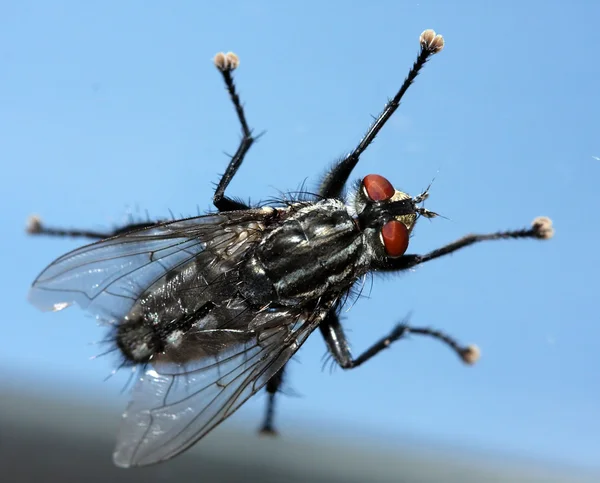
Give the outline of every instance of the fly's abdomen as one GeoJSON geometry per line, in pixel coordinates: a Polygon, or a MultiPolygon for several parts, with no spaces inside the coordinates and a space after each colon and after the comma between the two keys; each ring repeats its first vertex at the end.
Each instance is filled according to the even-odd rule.
{"type": "Polygon", "coordinates": [[[363,273],[357,265],[362,248],[362,239],[361,234],[341,201],[333,200],[326,200],[305,207],[288,217],[282,225],[269,233],[256,248],[244,264],[240,272],[241,292],[253,302],[257,304],[276,302],[286,305],[296,305],[321,296],[326,293],[333,295],[346,290],[363,273]]]}

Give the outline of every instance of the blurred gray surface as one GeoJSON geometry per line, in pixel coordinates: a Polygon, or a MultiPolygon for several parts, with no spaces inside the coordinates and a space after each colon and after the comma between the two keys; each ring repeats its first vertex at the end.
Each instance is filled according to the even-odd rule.
{"type": "Polygon", "coordinates": [[[0,480],[4,483],[38,482],[42,481],[102,483],[171,481],[175,482],[288,482],[363,482],[432,483],[525,482],[572,483],[600,481],[600,475],[580,475],[566,469],[549,468],[541,464],[503,461],[501,457],[487,461],[476,455],[424,450],[409,446],[400,454],[372,444],[361,447],[360,441],[323,440],[316,436],[286,434],[284,438],[260,438],[256,434],[223,429],[216,431],[187,453],[169,462],[145,468],[124,470],[114,467],[111,460],[119,414],[113,407],[90,407],[4,390],[0,397],[0,480]]]}

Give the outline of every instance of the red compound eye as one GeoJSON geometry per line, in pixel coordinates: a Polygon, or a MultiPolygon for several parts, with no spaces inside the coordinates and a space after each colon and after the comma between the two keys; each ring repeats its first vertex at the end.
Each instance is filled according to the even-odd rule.
{"type": "Polygon", "coordinates": [[[395,194],[395,190],[390,182],[385,178],[379,175],[373,174],[369,174],[363,180],[363,184],[369,198],[373,201],[384,201],[390,199],[395,194]]]}
{"type": "Polygon", "coordinates": [[[391,220],[383,225],[381,232],[386,252],[390,257],[398,257],[404,254],[408,248],[409,240],[409,235],[407,227],[402,223],[396,220],[391,220]]]}

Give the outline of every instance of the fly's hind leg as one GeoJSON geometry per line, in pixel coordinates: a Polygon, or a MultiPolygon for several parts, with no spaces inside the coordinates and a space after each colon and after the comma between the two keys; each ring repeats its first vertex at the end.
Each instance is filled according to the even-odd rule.
{"type": "Polygon", "coordinates": [[[277,434],[274,423],[275,402],[280,391],[284,378],[285,364],[267,383],[265,387],[268,396],[264,419],[260,429],[260,433],[266,435],[276,436],[277,434]]]}
{"type": "Polygon", "coordinates": [[[112,230],[99,231],[80,229],[75,229],[52,227],[46,226],[42,221],[40,217],[36,215],[29,216],[26,228],[26,232],[31,235],[42,235],[60,237],[79,237],[93,239],[97,240],[104,239],[123,234],[137,229],[141,229],[158,225],[165,221],[151,221],[125,224],[112,230]]]}
{"type": "MultiPolygon", "coordinates": [[[[247,205],[239,201],[234,200],[224,195],[225,190],[239,168],[248,150],[255,140],[245,118],[245,113],[234,84],[232,73],[237,67],[240,62],[234,53],[218,53],[214,59],[214,64],[222,75],[242,128],[242,138],[236,152],[232,157],[226,170],[218,183],[213,200],[215,207],[221,212],[248,209],[247,205]]],[[[80,237],[98,240],[122,234],[133,230],[158,225],[166,220],[161,220],[127,224],[112,230],[100,231],[80,229],[71,229],[45,226],[39,217],[31,216],[28,221],[26,232],[32,235],[42,235],[62,237],[80,237]]]]}

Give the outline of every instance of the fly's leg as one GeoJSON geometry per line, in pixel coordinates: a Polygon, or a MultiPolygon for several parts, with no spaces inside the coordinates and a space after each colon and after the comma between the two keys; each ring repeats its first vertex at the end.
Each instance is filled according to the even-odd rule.
{"type": "Polygon", "coordinates": [[[331,170],[324,176],[319,189],[319,195],[325,198],[335,198],[340,197],[343,189],[352,171],[357,164],[360,156],[372,142],[381,129],[397,109],[403,96],[431,56],[443,50],[444,42],[442,36],[437,34],[432,30],[425,30],[420,37],[420,52],[401,87],[393,99],[389,100],[384,109],[376,119],[355,149],[344,158],[337,162],[331,170]]]}
{"type": "Polygon", "coordinates": [[[266,389],[268,397],[264,420],[260,430],[260,434],[271,435],[278,435],[274,425],[274,416],[275,402],[277,395],[280,391],[281,386],[284,378],[285,365],[266,383],[266,389]]]}
{"type": "Polygon", "coordinates": [[[532,226],[526,229],[511,231],[498,232],[487,234],[473,234],[467,235],[462,238],[440,248],[423,255],[408,254],[397,258],[389,258],[379,261],[375,269],[381,271],[398,271],[408,269],[429,261],[451,254],[461,249],[482,241],[512,239],[530,238],[543,240],[552,238],[554,231],[551,220],[546,217],[538,217],[532,222],[532,226]]]}
{"type": "Polygon", "coordinates": [[[232,157],[216,188],[213,200],[214,205],[221,212],[249,209],[247,205],[239,201],[237,201],[225,196],[225,190],[235,175],[241,165],[246,154],[256,139],[252,136],[252,132],[248,125],[243,107],[237,93],[233,79],[232,72],[239,66],[239,60],[237,56],[231,52],[226,54],[218,53],[214,59],[214,64],[222,75],[241,126],[242,132],[242,138],[236,152],[232,157]]]}
{"type": "MultiPolygon", "coordinates": [[[[248,209],[247,205],[241,202],[230,199],[224,195],[224,191],[241,165],[245,155],[255,140],[247,123],[242,105],[236,91],[232,75],[233,70],[240,64],[236,55],[232,53],[224,54],[219,52],[214,59],[215,65],[222,75],[234,106],[242,128],[242,139],[238,148],[231,160],[216,189],[213,200],[214,204],[219,211],[232,211],[244,209],[248,209]]],[[[65,237],[79,237],[95,239],[103,239],[122,234],[132,230],[158,225],[161,221],[128,224],[113,230],[101,231],[74,229],[68,229],[44,226],[38,216],[30,216],[26,231],[33,235],[43,235],[65,237]]]]}
{"type": "Polygon", "coordinates": [[[425,328],[412,327],[403,322],[395,326],[390,333],[375,343],[355,359],[352,355],[346,337],[335,310],[332,310],[319,327],[331,354],[338,364],[344,369],[353,369],[363,364],[388,347],[394,342],[413,334],[428,336],[439,340],[444,343],[455,352],[462,361],[468,364],[473,364],[479,359],[479,349],[474,345],[462,346],[449,336],[437,330],[425,328]]]}
{"type": "Polygon", "coordinates": [[[75,229],[68,229],[53,227],[48,227],[44,225],[41,219],[37,216],[33,214],[28,220],[26,228],[26,232],[31,235],[43,235],[61,237],[80,237],[100,240],[126,233],[133,230],[155,226],[163,222],[161,221],[152,221],[127,224],[112,230],[104,231],[99,231],[75,229]]]}

